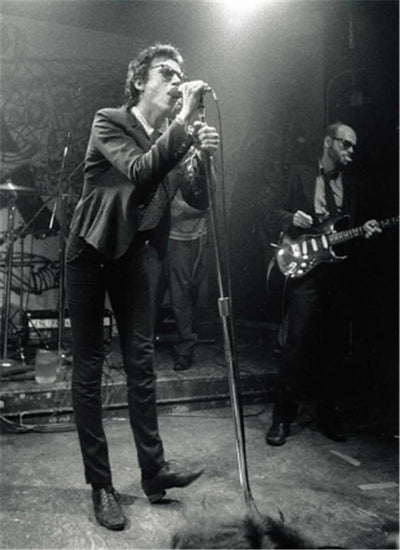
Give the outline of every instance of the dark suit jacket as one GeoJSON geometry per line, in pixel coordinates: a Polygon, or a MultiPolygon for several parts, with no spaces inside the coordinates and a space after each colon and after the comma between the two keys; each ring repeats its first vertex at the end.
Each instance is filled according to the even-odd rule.
{"type": "MultiPolygon", "coordinates": [[[[85,158],[84,183],[81,197],[76,207],[71,224],[71,233],[81,237],[111,260],[117,258],[126,252],[139,226],[145,208],[151,199],[157,187],[163,180],[166,185],[173,184],[173,179],[182,176],[178,169],[174,169],[187,152],[191,144],[191,139],[179,123],[173,122],[168,128],[153,144],[136,118],[126,107],[102,109],[95,114],[85,158]]],[[[204,206],[205,186],[199,187],[198,174],[193,174],[196,180],[196,192],[191,191],[190,181],[185,183],[185,200],[196,207],[204,206]]],[[[169,211],[163,218],[163,229],[167,240],[169,228],[169,211]]]]}
{"type": "MultiPolygon", "coordinates": [[[[282,182],[282,189],[276,210],[276,223],[280,230],[286,231],[293,229],[292,222],[294,213],[299,209],[316,219],[316,215],[314,207],[314,197],[317,173],[317,167],[305,166],[299,166],[292,172],[291,176],[287,182],[282,182]]],[[[361,222],[362,214],[362,207],[360,203],[360,181],[344,173],[342,174],[343,190],[343,210],[349,217],[349,226],[352,227],[361,222]]]]}

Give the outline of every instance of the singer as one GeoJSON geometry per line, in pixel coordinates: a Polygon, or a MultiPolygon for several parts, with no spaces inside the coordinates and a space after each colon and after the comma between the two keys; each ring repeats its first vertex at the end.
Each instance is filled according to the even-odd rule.
{"type": "Polygon", "coordinates": [[[178,188],[189,205],[203,208],[208,196],[200,162],[197,171],[189,172],[181,161],[192,146],[198,151],[215,152],[219,144],[219,136],[215,129],[195,120],[202,97],[208,88],[202,80],[184,82],[183,60],[178,50],[170,45],[158,44],[145,49],[129,63],[125,91],[125,103],[122,107],[101,109],[95,115],[86,152],[83,190],[72,219],[66,254],[66,275],[67,297],[73,337],[72,398],[86,481],[92,488],[92,498],[97,521],[108,529],[119,530],[124,528],[126,521],[118,494],[113,485],[108,449],[102,421],[101,386],[103,357],[103,318],[105,294],[109,296],[117,324],[126,375],[129,413],[144,492],[152,503],[162,500],[167,488],[187,486],[202,474],[202,469],[191,470],[166,461],[158,426],[153,361],[154,347],[153,343],[157,285],[170,229],[170,203],[178,188]],[[181,97],[182,106],[178,116],[174,116],[178,90],[181,97]],[[166,128],[166,119],[173,119],[166,128]]]}

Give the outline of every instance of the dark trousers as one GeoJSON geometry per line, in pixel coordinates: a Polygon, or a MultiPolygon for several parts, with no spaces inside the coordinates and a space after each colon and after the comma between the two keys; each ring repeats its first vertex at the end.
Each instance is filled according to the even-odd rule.
{"type": "Polygon", "coordinates": [[[180,356],[191,357],[196,341],[196,336],[193,331],[193,322],[194,312],[198,302],[200,286],[205,279],[207,271],[206,260],[206,248],[207,236],[196,239],[185,241],[169,239],[166,261],[166,272],[171,304],[175,319],[179,340],[174,347],[176,354],[180,356]]]}
{"type": "Polygon", "coordinates": [[[112,483],[112,479],[107,444],[102,421],[101,381],[104,355],[103,324],[105,297],[107,291],[117,324],[127,381],[129,416],[137,451],[138,461],[144,478],[153,475],[165,464],[163,446],[159,433],[156,407],[155,376],[153,365],[154,343],[155,296],[161,265],[161,261],[156,251],[148,242],[138,245],[134,242],[128,251],[122,258],[112,261],[106,261],[101,254],[79,237],[71,236],[68,243],[66,255],[66,278],[67,298],[73,338],[73,360],[72,393],[73,405],[87,483],[105,485],[112,483]]]}
{"type": "Polygon", "coordinates": [[[292,422],[296,416],[298,403],[302,395],[308,393],[317,401],[317,409],[322,415],[333,409],[341,398],[345,381],[344,372],[345,359],[349,345],[349,304],[346,271],[344,265],[321,265],[303,279],[292,281],[288,290],[288,302],[286,322],[286,332],[282,360],[278,377],[278,390],[277,399],[274,409],[274,422],[292,422]]]}

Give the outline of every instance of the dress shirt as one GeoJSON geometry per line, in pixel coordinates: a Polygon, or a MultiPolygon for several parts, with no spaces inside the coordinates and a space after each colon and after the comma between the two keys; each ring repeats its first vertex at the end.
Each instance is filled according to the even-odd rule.
{"type": "Polygon", "coordinates": [[[155,129],[150,125],[142,114],[136,106],[133,106],[131,110],[134,115],[143,127],[146,133],[149,138],[151,137],[155,129]]]}
{"type": "MultiPolygon", "coordinates": [[[[325,184],[323,174],[323,168],[320,163],[316,182],[314,200],[314,205],[315,211],[319,220],[323,221],[331,216],[327,204],[325,189],[325,184]]],[[[343,209],[343,189],[342,176],[341,172],[334,172],[329,180],[329,182],[338,213],[343,209]]]]}

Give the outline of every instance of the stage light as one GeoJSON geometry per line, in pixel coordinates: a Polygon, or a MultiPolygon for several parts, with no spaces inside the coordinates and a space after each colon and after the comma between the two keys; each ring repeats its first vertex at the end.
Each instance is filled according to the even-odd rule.
{"type": "Polygon", "coordinates": [[[281,10],[282,6],[293,0],[215,0],[215,4],[219,6],[221,13],[224,18],[227,25],[227,29],[230,27],[236,30],[240,27],[246,28],[248,24],[255,24],[259,18],[264,17],[267,13],[269,17],[276,13],[276,9],[281,10]]]}
{"type": "Polygon", "coordinates": [[[228,0],[223,2],[226,9],[230,14],[230,15],[240,17],[253,12],[260,6],[267,2],[264,0],[228,0]]]}

